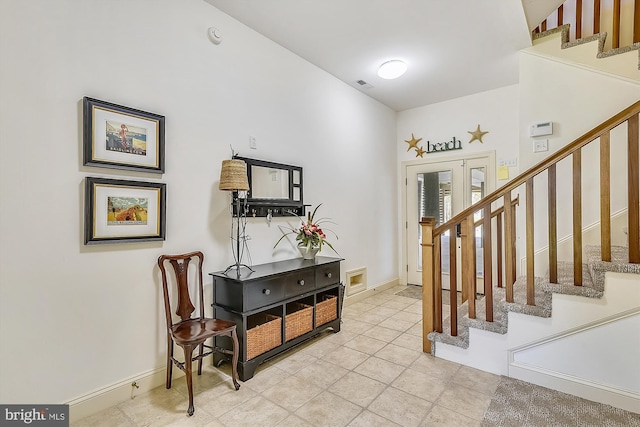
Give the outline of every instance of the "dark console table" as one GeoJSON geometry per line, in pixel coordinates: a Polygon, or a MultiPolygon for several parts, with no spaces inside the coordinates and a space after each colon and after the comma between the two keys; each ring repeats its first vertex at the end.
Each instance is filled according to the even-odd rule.
{"type": "MultiPolygon", "coordinates": [[[[240,380],[245,381],[252,378],[258,365],[264,361],[318,334],[326,328],[331,328],[335,332],[340,331],[341,311],[345,288],[340,282],[340,258],[316,257],[315,261],[300,258],[253,266],[253,272],[243,267],[239,278],[236,271],[210,273],[213,278],[213,303],[214,317],[234,321],[237,325],[239,348],[238,372],[240,380]]],[[[231,343],[228,337],[216,337],[215,346],[231,349],[231,343]]],[[[213,363],[219,363],[224,355],[215,355],[213,363]]]]}

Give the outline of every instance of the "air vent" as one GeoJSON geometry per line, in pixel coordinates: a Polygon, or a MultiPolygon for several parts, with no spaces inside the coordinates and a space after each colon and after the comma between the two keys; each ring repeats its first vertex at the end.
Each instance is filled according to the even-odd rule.
{"type": "Polygon", "coordinates": [[[356,83],[360,86],[364,88],[372,88],[373,86],[365,81],[363,80],[357,80],[356,83]]]}

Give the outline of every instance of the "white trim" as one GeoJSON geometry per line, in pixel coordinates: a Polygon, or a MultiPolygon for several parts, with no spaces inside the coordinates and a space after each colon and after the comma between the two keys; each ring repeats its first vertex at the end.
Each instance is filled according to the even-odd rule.
{"type": "Polygon", "coordinates": [[[507,350],[508,370],[508,376],[577,396],[606,404],[626,410],[638,413],[640,412],[640,394],[633,391],[616,388],[589,380],[527,363],[515,361],[515,354],[532,348],[595,328],[609,323],[640,314],[640,307],[637,307],[600,319],[557,334],[516,347],[507,350]]]}
{"type": "Polygon", "coordinates": [[[346,306],[353,304],[373,295],[378,292],[385,290],[390,289],[400,284],[397,278],[396,279],[383,283],[370,289],[368,289],[352,296],[345,298],[343,305],[346,306]]]}

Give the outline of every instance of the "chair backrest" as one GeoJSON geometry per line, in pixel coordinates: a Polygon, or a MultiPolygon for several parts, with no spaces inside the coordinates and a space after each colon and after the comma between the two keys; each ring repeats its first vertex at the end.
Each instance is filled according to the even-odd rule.
{"type": "Polygon", "coordinates": [[[167,274],[165,267],[165,262],[168,261],[172,266],[175,274],[177,290],[178,301],[175,313],[180,317],[181,321],[189,320],[196,308],[193,303],[189,292],[188,275],[188,268],[190,261],[194,258],[198,258],[197,272],[199,300],[199,317],[204,319],[204,308],[202,276],[202,269],[204,258],[203,252],[198,251],[180,255],[163,255],[158,258],[158,263],[162,276],[165,311],[167,324],[168,329],[173,325],[168,285],[167,274]]]}

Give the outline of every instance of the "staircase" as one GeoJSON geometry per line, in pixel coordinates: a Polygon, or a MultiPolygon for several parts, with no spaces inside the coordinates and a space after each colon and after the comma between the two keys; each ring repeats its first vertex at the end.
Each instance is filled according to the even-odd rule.
{"type": "Polygon", "coordinates": [[[640,82],[640,0],[591,0],[583,2],[582,0],[567,0],[555,10],[532,31],[532,41],[537,51],[549,56],[640,82]]]}
{"type": "Polygon", "coordinates": [[[640,413],[640,371],[636,368],[640,355],[640,237],[639,101],[604,122],[443,224],[436,226],[434,218],[422,218],[424,352],[491,372],[511,376],[640,413]],[[625,184],[627,244],[611,244],[612,198],[612,185],[625,184]],[[454,239],[459,227],[461,256],[456,257],[455,244],[449,241],[450,255],[450,289],[462,288],[462,303],[458,306],[456,293],[451,291],[449,305],[442,301],[442,276],[441,249],[443,239],[454,239]],[[583,212],[600,212],[598,242],[594,245],[583,245],[583,212]],[[570,236],[572,259],[559,261],[558,243],[562,234],[570,236]],[[483,278],[476,274],[476,238],[482,238],[483,278]],[[583,181],[599,175],[599,186],[595,189],[590,182],[583,198],[583,181]],[[536,243],[541,228],[546,232],[546,242],[536,243]],[[525,203],[515,203],[522,197],[511,197],[514,192],[524,192],[525,203]],[[575,338],[581,343],[566,350],[563,346],[575,338]],[[560,226],[568,217],[573,222],[568,231],[560,226]],[[517,275],[518,251],[525,262],[517,275]],[[571,197],[559,197],[559,189],[563,195],[568,185],[571,190],[571,197]],[[585,373],[582,366],[600,366],[585,373]],[[602,377],[590,378],[592,371],[599,371],[602,377]],[[621,335],[628,337],[624,345],[617,341],[621,335]],[[539,206],[543,201],[546,205],[541,217],[539,206]],[[559,171],[569,172],[569,179],[563,178],[559,171]],[[540,263],[541,252],[548,258],[540,263]],[[473,219],[478,212],[483,219],[473,219]]]}

